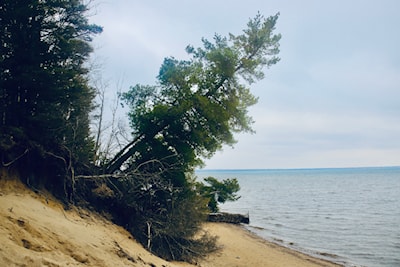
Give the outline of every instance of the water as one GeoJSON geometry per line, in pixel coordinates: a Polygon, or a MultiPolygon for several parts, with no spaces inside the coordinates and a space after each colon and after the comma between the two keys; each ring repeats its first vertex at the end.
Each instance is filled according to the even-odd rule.
{"type": "Polygon", "coordinates": [[[221,206],[222,211],[245,214],[250,213],[250,230],[266,239],[313,255],[349,266],[366,266],[370,267],[385,266],[400,266],[400,166],[389,168],[367,168],[321,169],[272,170],[203,170],[195,172],[199,178],[212,176],[218,179],[237,178],[241,187],[239,194],[241,198],[235,202],[229,202],[221,206]]]}

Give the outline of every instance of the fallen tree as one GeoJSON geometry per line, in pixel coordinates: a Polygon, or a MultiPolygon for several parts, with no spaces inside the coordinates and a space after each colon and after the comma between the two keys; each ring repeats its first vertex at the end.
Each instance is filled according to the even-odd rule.
{"type": "Polygon", "coordinates": [[[236,224],[244,223],[245,224],[249,224],[250,222],[249,215],[235,214],[223,212],[219,212],[217,213],[210,213],[207,220],[210,222],[220,222],[236,224]]]}

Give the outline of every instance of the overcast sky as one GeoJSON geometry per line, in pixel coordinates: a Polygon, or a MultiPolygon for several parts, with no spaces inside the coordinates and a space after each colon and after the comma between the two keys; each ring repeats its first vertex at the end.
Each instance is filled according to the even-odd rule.
{"type": "Polygon", "coordinates": [[[224,35],[241,33],[249,19],[254,17],[258,11],[266,17],[280,12],[276,32],[282,35],[281,43],[280,62],[265,71],[265,79],[251,86],[253,94],[259,97],[259,103],[251,109],[256,134],[242,134],[237,136],[238,143],[233,148],[227,147],[205,163],[207,169],[290,168],[381,166],[400,166],[400,0],[342,0],[320,1],[270,0],[222,1],[158,0],[146,1],[114,0],[103,0],[99,2],[90,21],[104,27],[104,32],[95,39],[96,56],[103,64],[103,78],[110,80],[109,99],[113,95],[118,79],[124,92],[133,84],[155,84],[159,68],[165,57],[173,56],[178,59],[186,59],[185,47],[189,44],[200,47],[202,36],[211,39],[215,33],[224,35]]]}

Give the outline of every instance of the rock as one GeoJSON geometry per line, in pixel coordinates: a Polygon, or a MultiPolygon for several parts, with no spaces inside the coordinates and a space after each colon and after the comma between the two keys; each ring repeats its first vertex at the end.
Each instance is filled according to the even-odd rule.
{"type": "Polygon", "coordinates": [[[218,212],[220,213],[210,213],[208,216],[208,221],[211,222],[220,222],[236,224],[242,223],[247,224],[249,224],[249,217],[248,215],[236,214],[227,213],[223,212],[218,212]]]}

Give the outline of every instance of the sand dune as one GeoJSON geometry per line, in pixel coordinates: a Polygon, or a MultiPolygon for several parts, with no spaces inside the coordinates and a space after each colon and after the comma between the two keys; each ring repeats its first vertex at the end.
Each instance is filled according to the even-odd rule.
{"type": "MultiPolygon", "coordinates": [[[[94,266],[155,266],[159,267],[194,266],[187,263],[165,261],[151,254],[135,241],[127,231],[96,214],[85,210],[76,208],[65,211],[60,203],[54,199],[49,194],[41,193],[37,194],[28,189],[21,183],[14,180],[10,181],[0,177],[0,266],[94,266]]],[[[208,223],[204,227],[213,234],[219,236],[220,251],[199,262],[197,266],[301,266],[335,266],[335,265],[306,256],[264,241],[238,226],[214,223],[208,223]]]]}
{"type": "Polygon", "coordinates": [[[68,211],[64,211],[62,206],[50,197],[36,194],[25,188],[22,184],[14,182],[7,182],[7,187],[3,184],[0,197],[0,266],[172,266],[177,266],[152,255],[133,239],[128,232],[97,215],[81,209],[75,209],[68,211]]]}

